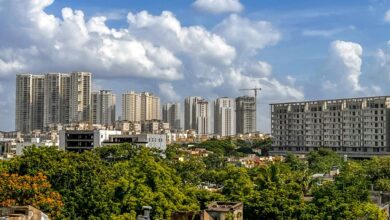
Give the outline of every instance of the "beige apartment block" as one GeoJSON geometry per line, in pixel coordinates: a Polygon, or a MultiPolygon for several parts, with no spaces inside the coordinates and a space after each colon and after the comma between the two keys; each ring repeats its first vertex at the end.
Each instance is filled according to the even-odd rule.
{"type": "Polygon", "coordinates": [[[306,153],[312,150],[317,150],[321,147],[327,147],[339,153],[359,157],[366,157],[376,155],[383,155],[390,154],[389,130],[390,128],[390,96],[380,96],[376,97],[369,97],[342,99],[298,102],[271,104],[271,131],[273,138],[273,147],[272,154],[284,154],[288,152],[301,153],[306,153]]]}
{"type": "Polygon", "coordinates": [[[124,120],[132,122],[140,122],[141,120],[141,96],[140,94],[133,91],[122,94],[122,120],[124,120]]]}

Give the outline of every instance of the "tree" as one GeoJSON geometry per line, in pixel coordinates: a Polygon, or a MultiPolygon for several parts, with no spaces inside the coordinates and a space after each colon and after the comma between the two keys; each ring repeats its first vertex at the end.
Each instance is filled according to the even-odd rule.
{"type": "Polygon", "coordinates": [[[30,205],[41,210],[49,215],[53,218],[59,218],[61,215],[61,211],[64,205],[60,194],[52,189],[50,184],[48,181],[46,176],[39,172],[36,176],[12,174],[3,173],[0,176],[0,206],[6,207],[11,206],[23,206],[30,205]]]}
{"type": "Polygon", "coordinates": [[[332,167],[335,166],[341,167],[343,163],[342,159],[338,154],[333,151],[332,151],[328,149],[322,148],[317,151],[311,151],[308,155],[307,159],[309,167],[309,170],[313,173],[325,173],[329,172],[332,167]]]}

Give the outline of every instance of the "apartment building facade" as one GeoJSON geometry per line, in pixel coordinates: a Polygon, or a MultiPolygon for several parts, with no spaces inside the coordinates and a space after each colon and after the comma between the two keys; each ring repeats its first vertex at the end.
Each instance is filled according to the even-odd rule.
{"type": "Polygon", "coordinates": [[[71,87],[70,110],[70,123],[85,122],[91,122],[91,114],[90,116],[91,110],[91,72],[73,72],[71,75],[71,87]]]}
{"type": "Polygon", "coordinates": [[[209,135],[210,131],[210,114],[209,103],[207,100],[201,99],[202,100],[198,100],[194,103],[192,113],[193,113],[192,118],[195,119],[195,131],[196,129],[198,135],[209,135]]]}
{"type": "Polygon", "coordinates": [[[168,104],[164,104],[162,110],[162,120],[170,125],[171,129],[180,130],[181,130],[181,117],[180,103],[166,103],[168,104]]]}
{"type": "Polygon", "coordinates": [[[45,75],[19,74],[16,77],[16,88],[15,123],[16,130],[25,133],[29,133],[35,130],[42,130],[49,127],[54,124],[65,124],[73,122],[90,122],[91,100],[91,73],[83,72],[76,72],[69,74],[50,73],[45,75]]]}
{"type": "Polygon", "coordinates": [[[196,120],[197,119],[193,118],[193,114],[194,104],[198,101],[196,100],[201,100],[202,98],[198,96],[190,96],[185,98],[184,108],[184,129],[187,130],[196,129],[195,123],[196,125],[196,120]]]}
{"type": "Polygon", "coordinates": [[[92,123],[95,124],[99,124],[109,126],[113,126],[115,123],[115,108],[116,98],[112,91],[110,90],[101,90],[97,92],[92,92],[91,96],[92,108],[92,123]]]}
{"type": "Polygon", "coordinates": [[[15,126],[16,130],[21,132],[26,133],[30,132],[34,130],[43,130],[44,112],[44,75],[20,74],[16,75],[16,89],[15,122],[15,126]]]}
{"type": "Polygon", "coordinates": [[[214,105],[214,133],[219,135],[222,137],[228,136],[232,136],[236,134],[236,123],[235,100],[230,98],[224,97],[223,98],[219,98],[215,100],[214,105]]]}
{"type": "Polygon", "coordinates": [[[390,154],[390,118],[390,96],[380,96],[376,97],[368,97],[344,99],[325,100],[301,102],[281,103],[271,104],[271,133],[273,137],[273,147],[271,154],[283,154],[287,152],[304,153],[324,147],[328,147],[338,153],[361,157],[376,155],[390,154]]]}
{"type": "Polygon", "coordinates": [[[236,133],[239,134],[244,134],[256,132],[256,102],[255,97],[245,96],[240,97],[236,98],[236,133]]]}

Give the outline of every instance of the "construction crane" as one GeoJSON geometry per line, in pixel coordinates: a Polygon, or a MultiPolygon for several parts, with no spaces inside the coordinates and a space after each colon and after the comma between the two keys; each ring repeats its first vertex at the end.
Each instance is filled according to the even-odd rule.
{"type": "Polygon", "coordinates": [[[240,91],[254,91],[255,99],[256,102],[257,100],[257,95],[258,91],[261,91],[263,89],[259,88],[252,88],[248,89],[240,89],[240,91]]]}

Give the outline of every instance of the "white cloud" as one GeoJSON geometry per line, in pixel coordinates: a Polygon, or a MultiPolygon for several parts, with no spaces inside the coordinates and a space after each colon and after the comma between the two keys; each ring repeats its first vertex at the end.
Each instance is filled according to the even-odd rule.
{"type": "Polygon", "coordinates": [[[159,87],[159,91],[160,95],[162,95],[165,100],[172,101],[180,101],[180,95],[178,95],[174,89],[173,85],[170,83],[161,83],[157,86],[159,87]]]}
{"type": "Polygon", "coordinates": [[[220,13],[235,12],[241,12],[244,8],[245,7],[241,4],[239,0],[196,0],[193,4],[193,6],[200,10],[216,14],[220,13]]]}
{"type": "Polygon", "coordinates": [[[306,30],[302,31],[302,35],[304,36],[315,37],[331,37],[338,34],[346,31],[355,30],[355,26],[351,25],[347,27],[334,28],[332,29],[314,30],[306,30]]]}
{"type": "Polygon", "coordinates": [[[386,22],[390,22],[390,9],[388,10],[387,10],[384,16],[384,21],[386,22]]]}
{"type": "Polygon", "coordinates": [[[183,27],[171,12],[166,11],[162,12],[160,16],[154,16],[145,11],[143,11],[136,14],[128,13],[129,30],[137,37],[153,42],[158,45],[163,45],[176,53],[182,53],[192,59],[197,60],[203,63],[217,63],[229,65],[234,60],[236,52],[234,47],[231,46],[226,43],[223,38],[206,30],[205,28],[198,26],[183,27]]]}
{"type": "Polygon", "coordinates": [[[215,29],[216,33],[217,33],[225,38],[227,42],[233,45],[237,48],[244,54],[254,55],[259,50],[264,48],[264,47],[273,45],[277,43],[281,38],[281,34],[270,22],[264,21],[253,21],[249,19],[241,17],[235,14],[231,14],[228,18],[224,19],[221,23],[217,25],[215,29]]]}
{"type": "MultiPolygon", "coordinates": [[[[333,41],[330,46],[330,65],[332,65],[337,75],[344,81],[343,84],[347,84],[352,90],[357,91],[361,90],[360,81],[359,83],[359,78],[361,74],[362,58],[363,51],[362,47],[358,44],[353,42],[339,41],[333,41]]],[[[341,82],[338,79],[337,82],[341,82]]]]}
{"type": "Polygon", "coordinates": [[[363,85],[361,79],[362,73],[361,69],[362,65],[362,60],[363,50],[360,44],[354,42],[350,42],[337,40],[332,42],[329,49],[328,61],[321,80],[322,84],[323,94],[329,97],[351,96],[364,95],[369,95],[377,92],[378,90],[369,85],[363,85]]]}

